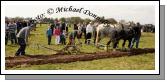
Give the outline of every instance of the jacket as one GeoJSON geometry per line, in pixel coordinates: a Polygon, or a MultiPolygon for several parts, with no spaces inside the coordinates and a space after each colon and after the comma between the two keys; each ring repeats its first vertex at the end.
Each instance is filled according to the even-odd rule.
{"type": "Polygon", "coordinates": [[[89,23],[86,28],[86,33],[88,33],[93,32],[93,28],[89,23]]]}
{"type": "Polygon", "coordinates": [[[55,36],[59,36],[61,34],[60,29],[56,29],[58,28],[54,29],[53,33],[55,36]]]}
{"type": "Polygon", "coordinates": [[[23,28],[18,32],[17,37],[18,38],[22,38],[26,40],[24,41],[28,41],[28,37],[30,33],[30,27],[28,26],[23,28]]]}
{"type": "Polygon", "coordinates": [[[52,34],[52,29],[48,28],[46,34],[48,35],[46,36],[51,36],[52,34]]]}

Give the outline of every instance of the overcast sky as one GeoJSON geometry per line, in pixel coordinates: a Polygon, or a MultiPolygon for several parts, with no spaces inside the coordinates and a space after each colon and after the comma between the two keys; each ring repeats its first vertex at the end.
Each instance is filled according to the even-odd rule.
{"type": "MultiPolygon", "coordinates": [[[[5,16],[10,17],[17,17],[15,16],[24,17],[35,17],[39,14],[46,13],[47,11],[47,9],[51,8],[56,9],[58,7],[65,7],[74,6],[71,8],[76,8],[81,9],[79,8],[84,8],[84,10],[91,10],[89,11],[99,16],[104,16],[106,18],[113,18],[117,20],[118,21],[122,19],[127,20],[125,21],[129,21],[140,22],[142,24],[146,24],[148,23],[155,24],[155,10],[154,6],[150,5],[79,5],[68,5],[64,6],[60,5],[59,6],[53,5],[44,5],[46,6],[38,5],[39,6],[31,5],[9,5],[5,7],[5,16]]],[[[51,15],[46,14],[46,17],[51,17],[56,18],[67,17],[78,16],[82,18],[88,18],[93,19],[93,17],[86,15],[82,13],[70,12],[64,12],[60,13],[55,13],[51,15]]]]}

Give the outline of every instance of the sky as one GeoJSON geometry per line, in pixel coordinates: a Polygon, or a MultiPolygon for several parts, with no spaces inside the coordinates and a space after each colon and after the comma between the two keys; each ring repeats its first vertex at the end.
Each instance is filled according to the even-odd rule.
{"type": "MultiPolygon", "coordinates": [[[[117,20],[118,21],[123,19],[127,21],[141,22],[139,23],[144,24],[155,24],[155,7],[152,5],[77,5],[71,4],[73,5],[9,5],[5,7],[5,16],[10,17],[17,17],[15,16],[24,17],[33,17],[33,18],[37,17],[37,15],[48,12],[47,11],[47,9],[52,8],[53,8],[55,11],[57,7],[64,7],[68,8],[70,6],[74,6],[71,8],[78,8],[76,9],[85,8],[82,10],[88,10],[92,13],[97,15],[98,16],[104,16],[106,18],[113,18],[117,20]]],[[[71,12],[66,12],[56,13],[54,12],[53,14],[49,15],[50,14],[45,14],[46,17],[60,18],[63,17],[71,17],[78,16],[82,18],[87,18],[94,19],[93,17],[83,14],[85,13],[71,12]]]]}

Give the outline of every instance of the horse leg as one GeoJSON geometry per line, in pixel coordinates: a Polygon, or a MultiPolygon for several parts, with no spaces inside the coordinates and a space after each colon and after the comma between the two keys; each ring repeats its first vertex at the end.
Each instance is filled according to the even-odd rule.
{"type": "Polygon", "coordinates": [[[99,42],[96,44],[96,47],[99,48],[99,45],[97,44],[100,42],[101,38],[98,38],[97,42],[99,42]]]}
{"type": "Polygon", "coordinates": [[[109,43],[110,45],[111,41],[110,39],[107,44],[106,49],[108,52],[109,43]]]}
{"type": "Polygon", "coordinates": [[[129,41],[128,48],[130,48],[131,44],[132,39],[131,41],[131,39],[127,40],[129,41]]]}
{"type": "Polygon", "coordinates": [[[118,41],[113,41],[113,51],[116,51],[116,46],[117,48],[118,41]]]}
{"type": "Polygon", "coordinates": [[[96,40],[96,44],[95,44],[97,47],[99,37],[98,37],[99,35],[99,31],[97,30],[96,40]]]}
{"type": "Polygon", "coordinates": [[[125,48],[125,45],[126,41],[125,38],[122,45],[122,50],[126,49],[125,48]]]}
{"type": "Polygon", "coordinates": [[[96,44],[94,45],[98,46],[98,44],[100,41],[102,37],[101,36],[100,32],[97,32],[96,37],[96,44]]]}
{"type": "Polygon", "coordinates": [[[95,30],[94,39],[94,45],[96,42],[97,32],[95,30]]]}
{"type": "Polygon", "coordinates": [[[107,44],[108,46],[111,42],[111,41],[110,39],[107,44]]]}
{"type": "Polygon", "coordinates": [[[113,48],[114,50],[112,51],[115,51],[115,48],[117,48],[117,45],[119,41],[118,39],[118,35],[117,31],[113,31],[112,36],[111,34],[111,39],[113,44],[113,48]]]}

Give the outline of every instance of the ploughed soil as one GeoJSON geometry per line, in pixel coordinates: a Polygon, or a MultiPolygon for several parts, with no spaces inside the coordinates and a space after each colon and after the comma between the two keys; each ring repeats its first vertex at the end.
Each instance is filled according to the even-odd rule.
{"type": "Polygon", "coordinates": [[[88,53],[80,53],[73,55],[65,55],[64,53],[60,53],[49,55],[29,55],[13,57],[5,57],[5,65],[8,69],[9,68],[21,65],[38,65],[52,63],[50,64],[61,63],[67,63],[79,61],[88,61],[98,59],[109,58],[114,57],[112,58],[116,57],[129,56],[142,54],[147,53],[154,53],[155,51],[155,49],[153,48],[146,48],[142,49],[138,49],[124,50],[108,51],[104,52],[88,53]]]}

